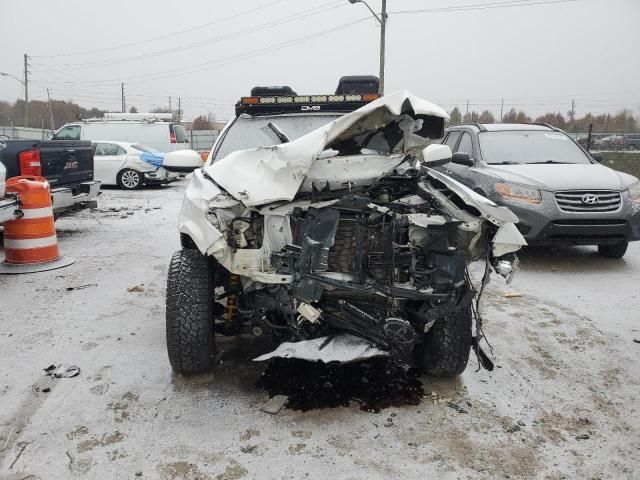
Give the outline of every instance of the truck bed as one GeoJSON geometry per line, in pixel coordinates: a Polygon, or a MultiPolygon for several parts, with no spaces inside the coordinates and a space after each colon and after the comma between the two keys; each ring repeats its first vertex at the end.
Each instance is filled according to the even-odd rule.
{"type": "Polygon", "coordinates": [[[81,183],[81,182],[93,180],[93,153],[90,141],[48,141],[26,140],[7,140],[2,142],[4,148],[0,149],[0,160],[7,168],[6,179],[21,175],[19,156],[21,152],[37,149],[40,151],[40,158],[42,170],[42,176],[46,178],[53,188],[81,183]]]}

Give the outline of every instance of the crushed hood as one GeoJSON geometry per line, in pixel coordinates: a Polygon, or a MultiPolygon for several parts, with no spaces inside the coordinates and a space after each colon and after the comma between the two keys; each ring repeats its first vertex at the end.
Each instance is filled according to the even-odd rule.
{"type": "Polygon", "coordinates": [[[357,136],[382,129],[407,115],[415,120],[422,120],[421,125],[410,133],[429,138],[437,138],[441,136],[447,114],[443,109],[432,103],[401,90],[378,99],[355,111],[345,115],[289,143],[234,152],[205,168],[206,172],[215,182],[247,207],[262,205],[277,201],[292,201],[310,170],[314,161],[326,150],[357,136]]]}

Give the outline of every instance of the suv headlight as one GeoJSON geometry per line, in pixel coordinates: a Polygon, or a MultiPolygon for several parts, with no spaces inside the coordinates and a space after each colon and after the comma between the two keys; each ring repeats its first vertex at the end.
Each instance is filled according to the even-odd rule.
{"type": "Polygon", "coordinates": [[[528,187],[522,185],[506,183],[496,183],[495,188],[496,192],[502,197],[507,200],[517,200],[532,204],[537,204],[541,203],[542,198],[539,190],[528,187]]]}
{"type": "Polygon", "coordinates": [[[640,183],[638,183],[629,188],[629,195],[632,202],[636,203],[640,203],[640,183]]]}

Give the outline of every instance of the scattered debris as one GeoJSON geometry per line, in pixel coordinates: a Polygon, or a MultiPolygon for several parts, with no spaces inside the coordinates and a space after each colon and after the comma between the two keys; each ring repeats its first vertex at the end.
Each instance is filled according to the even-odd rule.
{"type": "Polygon", "coordinates": [[[145,284],[142,284],[138,285],[127,288],[127,292],[131,292],[130,293],[134,292],[141,293],[145,291],[144,287],[142,286],[145,284]]]}
{"type": "Polygon", "coordinates": [[[9,433],[6,438],[3,446],[0,450],[0,452],[4,451],[9,445],[13,436],[16,432],[16,428],[14,425],[9,432],[9,433]]]}
{"type": "Polygon", "coordinates": [[[520,418],[517,422],[518,425],[522,427],[526,426],[526,423],[522,420],[520,418]]]}
{"type": "Polygon", "coordinates": [[[240,451],[243,453],[252,453],[258,446],[258,444],[252,444],[254,445],[242,446],[240,447],[240,451]]]}
{"type": "Polygon", "coordinates": [[[30,442],[26,442],[28,443],[23,443],[17,455],[11,464],[10,463],[9,469],[12,469],[30,442]]]}
{"type": "Polygon", "coordinates": [[[363,411],[378,413],[385,408],[420,404],[425,393],[417,370],[409,369],[404,365],[385,358],[370,359],[366,361],[346,364],[301,361],[297,359],[284,359],[278,358],[271,362],[257,383],[258,387],[264,389],[271,395],[287,395],[289,400],[286,408],[305,411],[321,408],[333,408],[341,406],[347,406],[352,402],[357,402],[363,411]],[[353,378],[361,380],[353,382],[353,378]]]}
{"type": "Polygon", "coordinates": [[[66,454],[69,459],[69,463],[72,464],[74,463],[74,457],[67,451],[65,452],[66,454]]]}
{"type": "Polygon", "coordinates": [[[288,396],[284,395],[275,395],[266,402],[260,409],[265,412],[271,414],[276,414],[287,404],[288,400],[288,396]]]}
{"type": "Polygon", "coordinates": [[[468,414],[468,411],[463,407],[457,404],[452,401],[448,402],[447,401],[447,406],[455,410],[459,413],[466,414],[468,414]]]}
{"type": "Polygon", "coordinates": [[[51,389],[50,387],[46,387],[41,390],[44,393],[48,393],[52,390],[51,389]]]}
{"type": "Polygon", "coordinates": [[[588,434],[580,434],[575,437],[576,440],[588,440],[590,437],[590,435],[588,434]]]}
{"type": "Polygon", "coordinates": [[[515,423],[511,425],[506,429],[507,433],[513,433],[517,432],[521,430],[521,426],[516,423],[515,423]]]}
{"type": "Polygon", "coordinates": [[[632,340],[636,343],[639,343],[640,345],[640,338],[635,338],[632,340]]]}
{"type": "Polygon", "coordinates": [[[57,365],[53,364],[48,367],[44,369],[45,375],[52,377],[59,378],[71,378],[77,376],[80,372],[80,368],[76,366],[70,366],[64,367],[61,365],[57,365]]]}
{"type": "Polygon", "coordinates": [[[143,471],[136,471],[135,474],[136,477],[141,477],[143,473],[141,472],[143,471]]]}
{"type": "Polygon", "coordinates": [[[91,287],[95,287],[99,286],[95,283],[90,283],[92,284],[87,284],[83,285],[66,287],[66,290],[69,291],[78,290],[87,288],[91,287]]]}
{"type": "Polygon", "coordinates": [[[522,294],[518,292],[513,291],[511,292],[506,292],[503,296],[506,298],[518,298],[523,296],[522,294]]]}

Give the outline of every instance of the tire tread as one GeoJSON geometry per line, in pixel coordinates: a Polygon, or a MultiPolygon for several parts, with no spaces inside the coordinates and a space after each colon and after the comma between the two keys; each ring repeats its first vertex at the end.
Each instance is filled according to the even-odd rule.
{"type": "Polygon", "coordinates": [[[168,356],[173,370],[182,374],[201,373],[210,370],[215,352],[213,309],[213,294],[214,286],[212,270],[209,260],[197,250],[185,249],[174,253],[170,264],[167,281],[166,300],[166,335],[168,356]]]}

